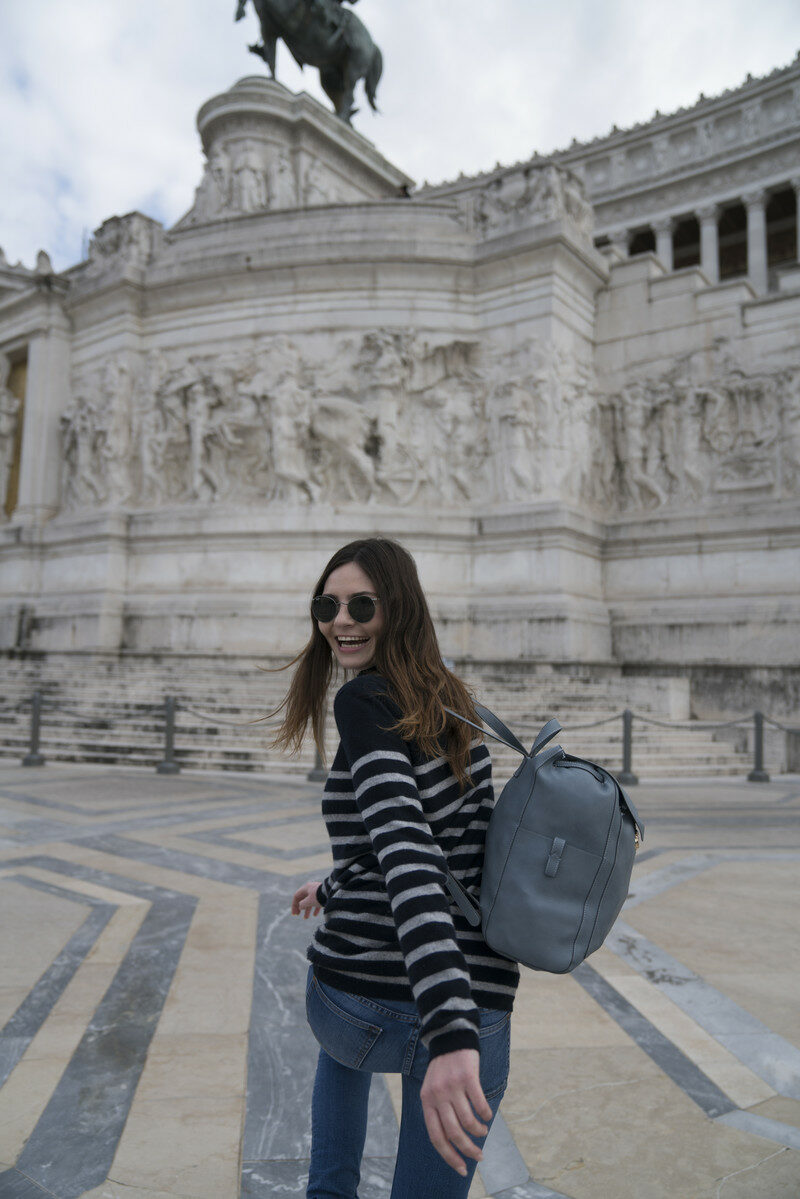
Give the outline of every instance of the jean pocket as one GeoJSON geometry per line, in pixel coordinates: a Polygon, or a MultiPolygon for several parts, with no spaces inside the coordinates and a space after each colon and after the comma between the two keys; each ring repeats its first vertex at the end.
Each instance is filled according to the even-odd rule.
{"type": "Polygon", "coordinates": [[[317,980],[313,979],[308,988],[306,998],[306,1010],[308,1023],[317,1041],[327,1054],[341,1064],[354,1069],[359,1068],[379,1037],[382,1030],[379,1026],[364,1020],[342,1009],[322,989],[317,980]]]}

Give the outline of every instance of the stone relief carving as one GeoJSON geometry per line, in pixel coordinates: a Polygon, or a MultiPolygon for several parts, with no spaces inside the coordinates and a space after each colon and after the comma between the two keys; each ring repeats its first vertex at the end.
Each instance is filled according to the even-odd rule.
{"type": "Polygon", "coordinates": [[[130,268],[142,269],[147,266],[154,251],[161,228],[160,223],[135,212],[122,217],[116,216],[107,219],[95,232],[89,246],[87,271],[93,275],[111,268],[116,270],[130,268]]]}
{"type": "Polygon", "coordinates": [[[527,225],[564,218],[568,219],[583,238],[590,237],[593,226],[593,211],[586,198],[583,182],[572,172],[550,164],[543,167],[522,169],[495,178],[479,192],[475,204],[475,222],[482,237],[490,236],[527,225]]]}
{"type": "Polygon", "coordinates": [[[598,475],[598,497],[623,509],[655,509],[670,504],[684,505],[708,502],[720,493],[779,497],[800,491],[800,367],[790,366],[776,372],[749,372],[718,350],[711,371],[689,358],[662,376],[634,378],[601,402],[613,452],[598,475]]]}
{"type": "Polygon", "coordinates": [[[5,505],[13,462],[20,406],[20,401],[7,386],[11,368],[8,357],[0,352],[0,521],[5,519],[5,505]]]}
{"type": "Polygon", "coordinates": [[[431,498],[441,503],[461,503],[479,492],[480,469],[486,458],[485,440],[475,435],[483,420],[475,344],[469,342],[427,343],[409,331],[376,330],[358,340],[348,339],[315,366],[305,362],[297,346],[283,334],[250,349],[219,355],[168,354],[155,349],[143,358],[111,359],[73,377],[73,401],[62,418],[63,506],[68,509],[109,505],[143,507],[182,502],[309,503],[324,498],[328,503],[369,502],[404,504],[431,498]]]}
{"type": "Polygon", "coordinates": [[[107,506],[151,507],[169,503],[330,504],[434,505],[453,508],[490,503],[516,504],[552,498],[624,512],[719,502],[720,494],[796,495],[800,490],[800,365],[771,373],[747,372],[719,347],[709,367],[708,356],[685,359],[663,374],[630,375],[614,392],[600,391],[591,366],[577,360],[573,349],[531,341],[483,355],[474,340],[429,340],[409,330],[377,329],[304,354],[286,334],[223,353],[122,355],[74,376],[72,404],[62,418],[65,508],[107,506]]]}

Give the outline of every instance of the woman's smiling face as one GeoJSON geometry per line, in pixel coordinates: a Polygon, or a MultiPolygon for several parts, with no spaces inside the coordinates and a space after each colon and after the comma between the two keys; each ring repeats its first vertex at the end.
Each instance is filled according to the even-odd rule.
{"type": "Polygon", "coordinates": [[[384,614],[379,602],[376,607],[375,615],[366,623],[356,623],[348,612],[347,602],[355,596],[365,594],[377,598],[377,593],[371,580],[354,561],[334,569],[325,581],[323,592],[341,602],[334,620],[317,623],[320,631],[329,643],[339,663],[344,667],[354,670],[362,670],[371,664],[374,657],[377,641],[384,627],[384,614]]]}

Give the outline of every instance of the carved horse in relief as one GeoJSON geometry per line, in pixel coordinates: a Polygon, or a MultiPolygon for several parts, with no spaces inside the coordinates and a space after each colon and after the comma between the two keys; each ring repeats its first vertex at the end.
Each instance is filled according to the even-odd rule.
{"type": "MultiPolygon", "coordinates": [[[[321,85],[333,104],[337,115],[348,124],[357,110],[354,106],[354,93],[359,80],[363,79],[366,95],[372,109],[377,111],[375,97],[383,66],[382,55],[363,23],[338,0],[252,0],[260,23],[262,43],[248,46],[250,50],[264,60],[275,78],[277,40],[282,39],[300,67],[310,65],[319,68],[321,85]]],[[[247,0],[238,0],[235,20],[239,20],[244,16],[247,0]]]]}

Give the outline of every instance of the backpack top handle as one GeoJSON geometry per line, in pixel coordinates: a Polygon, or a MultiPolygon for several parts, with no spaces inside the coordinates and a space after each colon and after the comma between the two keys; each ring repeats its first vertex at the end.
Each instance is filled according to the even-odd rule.
{"type": "Polygon", "coordinates": [[[558,720],[553,718],[546,722],[538,734],[530,752],[526,750],[518,739],[498,717],[490,710],[479,703],[475,703],[475,711],[486,725],[495,732],[491,732],[449,708],[444,709],[449,714],[483,732],[518,752],[528,759],[534,757],[562,728],[558,720]]]}

